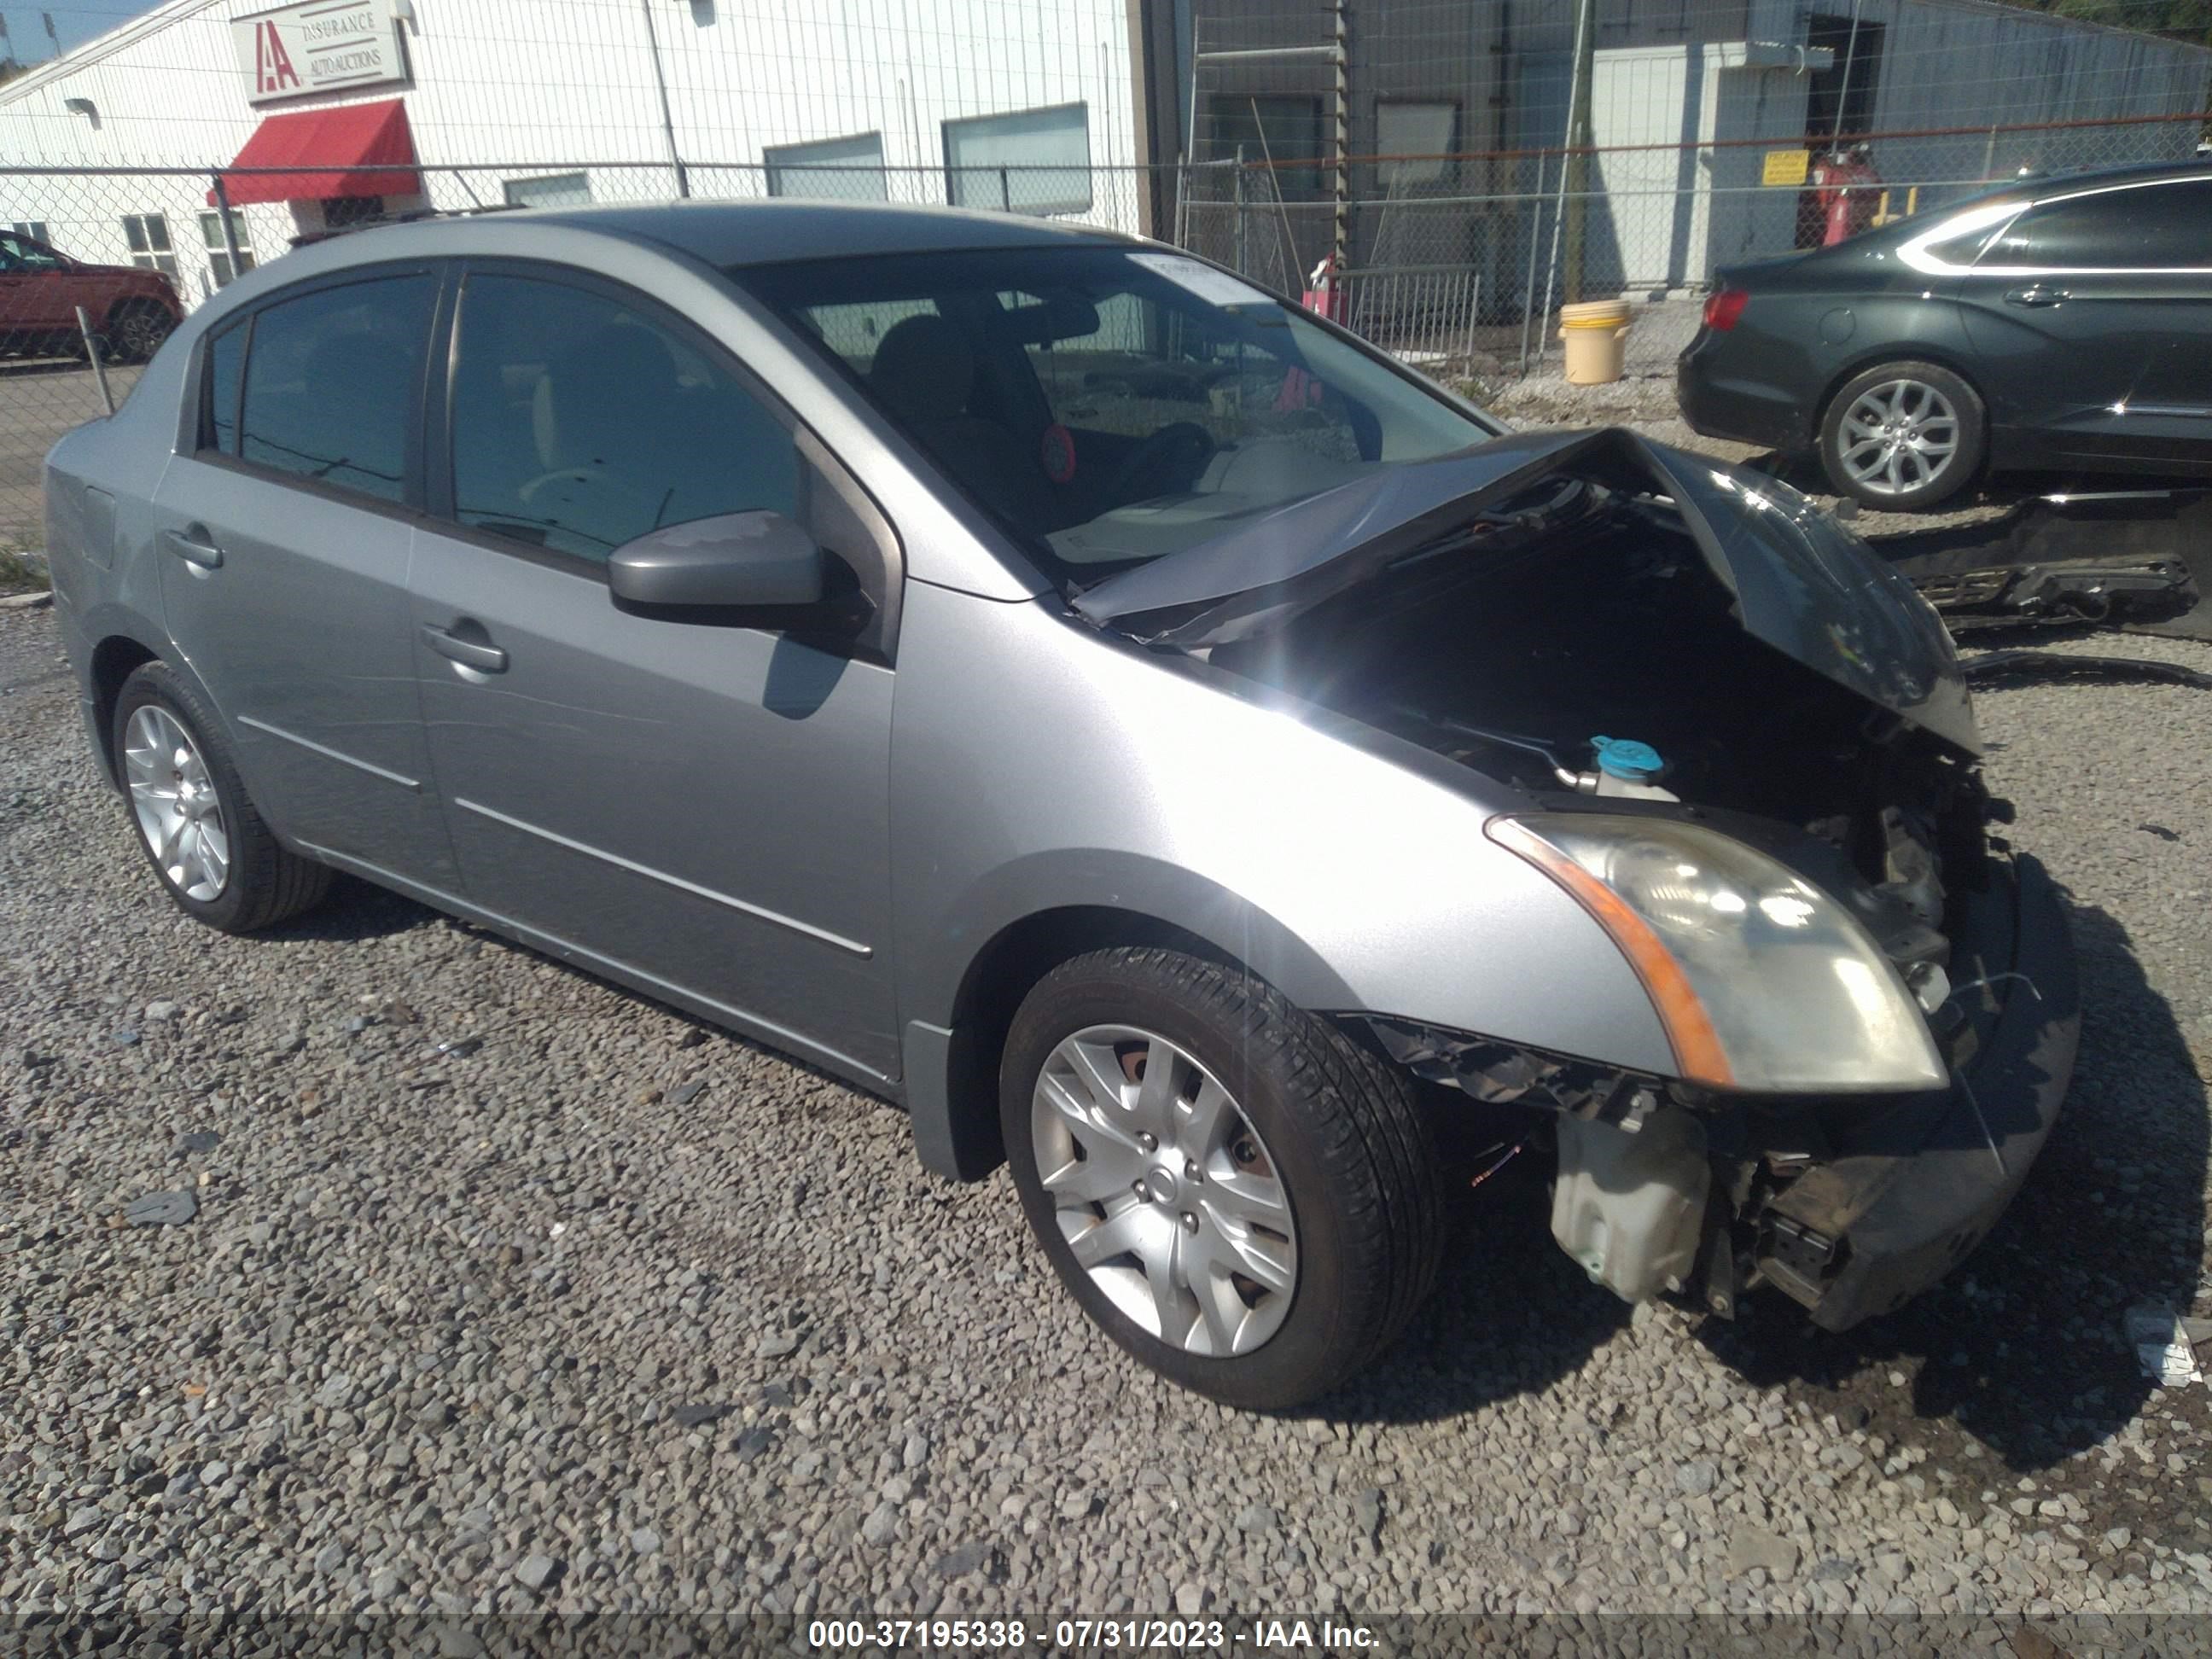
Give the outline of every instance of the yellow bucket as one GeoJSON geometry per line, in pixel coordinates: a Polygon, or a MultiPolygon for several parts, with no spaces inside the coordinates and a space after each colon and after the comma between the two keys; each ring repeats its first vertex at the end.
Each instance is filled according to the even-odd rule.
{"type": "Polygon", "coordinates": [[[1626,302],[1616,300],[1565,305],[1562,308],[1559,337],[1565,342],[1565,379],[1573,385],[1595,385],[1617,381],[1623,374],[1626,338],[1630,331],[1630,308],[1626,302]]]}

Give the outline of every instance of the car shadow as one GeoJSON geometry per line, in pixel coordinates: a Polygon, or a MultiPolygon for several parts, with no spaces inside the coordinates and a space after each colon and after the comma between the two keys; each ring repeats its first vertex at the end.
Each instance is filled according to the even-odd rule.
{"type": "Polygon", "coordinates": [[[392,936],[432,922],[447,920],[442,912],[410,898],[343,873],[334,873],[327,897],[311,909],[261,931],[255,937],[273,941],[304,941],[358,942],[392,936]]]}
{"type": "MultiPolygon", "coordinates": [[[[2100,908],[2069,900],[2085,1009],[2081,1050],[2065,1109],[2020,1194],[1981,1247],[1945,1280],[1902,1309],[1838,1335],[1814,1328],[1798,1306],[1770,1289],[1745,1298],[1735,1322],[1699,1316],[1698,1340],[1753,1389],[1780,1386],[1851,1428],[1941,1449],[1949,1438],[2021,1473],[2043,1469],[2121,1433],[2154,1392],[2123,1330],[2125,1310],[2143,1302],[2187,1312],[2197,1291],[2203,1253],[2205,1179],[2212,1152],[2206,1088],[2169,1001],[2148,981],[2122,924],[2100,908]]],[[[1437,1291],[1390,1357],[1319,1407],[1316,1415],[1344,1421],[1428,1421],[1540,1389],[1577,1370],[1631,1318],[1631,1311],[1589,1282],[1550,1240],[1547,1158],[1523,1157],[1480,1191],[1466,1195],[1437,1291]]]]}

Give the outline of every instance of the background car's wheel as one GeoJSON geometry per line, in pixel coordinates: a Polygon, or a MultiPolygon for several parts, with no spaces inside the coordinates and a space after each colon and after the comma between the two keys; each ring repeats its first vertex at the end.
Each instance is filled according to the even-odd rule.
{"type": "Polygon", "coordinates": [[[167,310],[149,301],[125,305],[112,318],[105,336],[118,362],[142,363],[149,360],[176,326],[176,320],[167,310]]]}
{"type": "Polygon", "coordinates": [[[1921,509],[1952,495],[1972,479],[1983,459],[1987,438],[1986,410],[1974,389],[1958,375],[1938,365],[1918,361],[1880,364],[1849,380],[1832,398],[1823,416],[1820,441],[1822,467],[1835,489],[1869,506],[1901,511],[1921,509]]]}
{"type": "Polygon", "coordinates": [[[1433,1149],[1407,1079],[1336,1030],[1239,970],[1170,950],[1126,947],[1079,957],[1048,973],[1025,998],[1009,1031],[1001,1071],[1001,1117],[1010,1164],[1025,1213],[1057,1271],[1090,1316],[1139,1359],[1177,1383],[1237,1407],[1291,1407],[1331,1390],[1370,1363],[1403,1327],[1432,1284],[1441,1248],[1443,1200],[1433,1149]]]}
{"type": "Polygon", "coordinates": [[[188,914],[224,932],[242,933],[264,927],[309,908],[322,897],[329,884],[330,870],[286,851],[270,833],[244,788],[220,723],[192,688],[164,664],[143,665],[125,682],[113,714],[112,741],[119,774],[142,848],[172,896],[188,914]]]}

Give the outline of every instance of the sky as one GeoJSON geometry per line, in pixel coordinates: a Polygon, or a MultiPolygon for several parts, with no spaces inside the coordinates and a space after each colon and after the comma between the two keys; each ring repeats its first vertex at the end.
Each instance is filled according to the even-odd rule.
{"type": "Polygon", "coordinates": [[[0,3],[0,17],[4,17],[9,45],[0,55],[10,55],[27,64],[35,65],[55,56],[54,46],[46,35],[40,13],[51,13],[64,52],[152,8],[152,0],[62,0],[61,3],[33,4],[0,3]]]}

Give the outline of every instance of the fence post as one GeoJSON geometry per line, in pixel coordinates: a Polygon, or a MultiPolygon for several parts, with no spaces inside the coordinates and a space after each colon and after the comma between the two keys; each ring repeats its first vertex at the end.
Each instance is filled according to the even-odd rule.
{"type": "Polygon", "coordinates": [[[1011,212],[1011,199],[1007,167],[1002,165],[998,169],[999,179],[1001,188],[1001,204],[1003,211],[1011,212]]]}
{"type": "Polygon", "coordinates": [[[85,307],[79,304],[74,309],[87,355],[106,414],[111,416],[114,414],[116,406],[106,371],[100,341],[94,330],[85,307]]]}
{"type": "Polygon", "coordinates": [[[1247,264],[1246,192],[1245,147],[1240,143],[1237,149],[1234,194],[1235,211],[1235,238],[1236,269],[1240,275],[1246,273],[1247,264]]]}
{"type": "Polygon", "coordinates": [[[213,190],[230,270],[230,281],[235,281],[244,274],[232,216],[232,210],[222,172],[217,170],[212,173],[213,190]]]}

